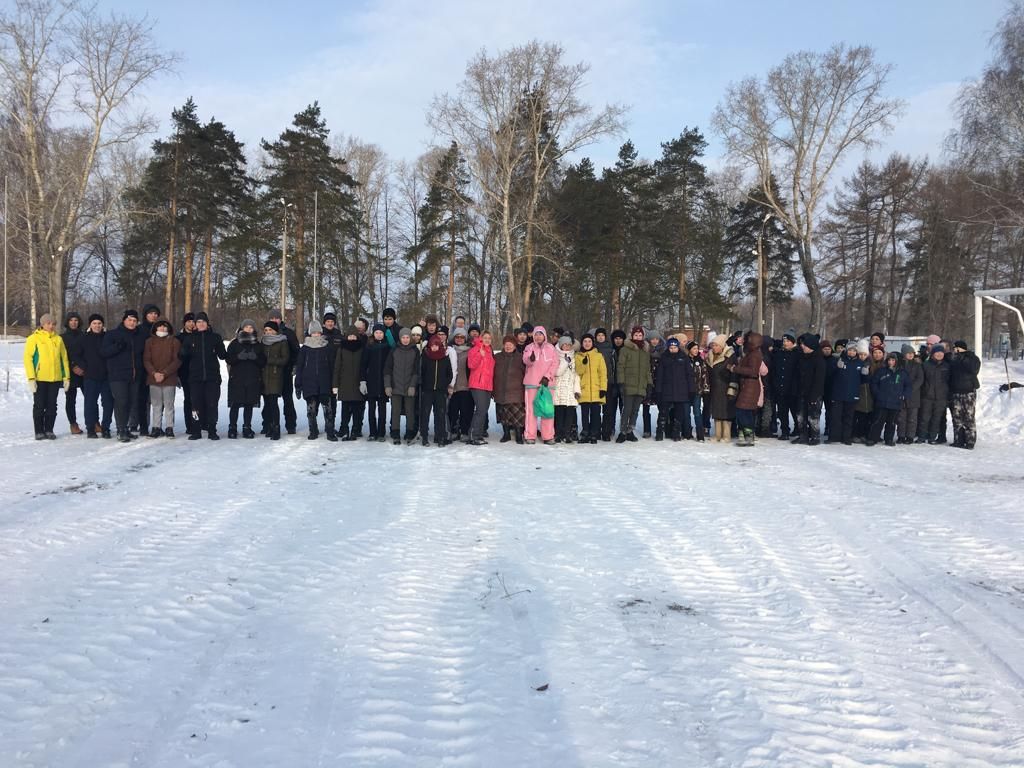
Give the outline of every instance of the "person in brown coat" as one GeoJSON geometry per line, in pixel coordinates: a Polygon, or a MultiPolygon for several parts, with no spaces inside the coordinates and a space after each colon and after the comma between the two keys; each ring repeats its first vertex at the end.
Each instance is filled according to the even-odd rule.
{"type": "Polygon", "coordinates": [[[152,334],[144,343],[143,362],[149,387],[150,427],[149,437],[156,438],[163,436],[173,438],[176,387],[178,383],[178,370],[181,363],[180,357],[181,343],[175,336],[170,322],[163,318],[153,325],[152,334]]]}
{"type": "Polygon", "coordinates": [[[754,430],[757,409],[764,403],[764,388],[762,377],[767,375],[767,368],[764,364],[762,349],[763,335],[752,331],[748,333],[744,342],[743,355],[734,370],[739,379],[739,391],[736,402],[737,423],[740,432],[738,446],[754,446],[754,430]]]}
{"type": "Polygon", "coordinates": [[[523,444],[525,423],[525,394],[523,382],[525,375],[525,366],[521,352],[517,348],[517,342],[515,336],[505,335],[502,350],[494,355],[493,396],[495,402],[498,422],[502,424],[504,434],[499,442],[509,442],[514,435],[517,444],[523,444]]]}

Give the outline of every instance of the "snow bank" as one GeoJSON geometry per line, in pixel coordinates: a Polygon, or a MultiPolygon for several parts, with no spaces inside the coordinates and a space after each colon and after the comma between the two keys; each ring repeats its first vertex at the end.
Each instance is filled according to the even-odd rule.
{"type": "MultiPolygon", "coordinates": [[[[980,378],[981,387],[978,393],[977,418],[978,439],[1015,443],[1024,443],[1024,387],[1006,392],[999,392],[999,386],[1007,384],[1007,368],[1002,360],[988,360],[983,363],[980,378]]],[[[1009,376],[1010,380],[1024,384],[1024,361],[1008,362],[1009,376]]]]}

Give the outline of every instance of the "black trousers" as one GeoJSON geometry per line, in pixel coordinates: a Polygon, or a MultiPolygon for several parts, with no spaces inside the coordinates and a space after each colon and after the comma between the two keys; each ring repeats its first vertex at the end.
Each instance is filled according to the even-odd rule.
{"type": "Polygon", "coordinates": [[[622,414],[620,420],[620,432],[624,434],[631,434],[635,432],[636,421],[644,398],[642,395],[626,395],[622,397],[623,403],[622,414]]]}
{"type": "Polygon", "coordinates": [[[946,402],[932,399],[922,399],[919,415],[918,436],[927,439],[946,439],[946,402]]]}
{"type": "MultiPolygon", "coordinates": [[[[341,410],[341,421],[338,433],[341,435],[361,435],[363,425],[364,405],[365,400],[352,400],[350,401],[342,401],[341,410]]],[[[333,424],[333,412],[330,417],[333,424]]]]}
{"type": "Polygon", "coordinates": [[[464,435],[468,434],[472,424],[474,409],[473,397],[469,390],[454,392],[448,400],[448,423],[450,433],[464,435]]]}
{"type": "Polygon", "coordinates": [[[140,390],[137,381],[110,381],[110,388],[114,402],[114,414],[117,431],[120,433],[128,430],[139,423],[138,419],[139,397],[140,390]]]}
{"type": "Polygon", "coordinates": [[[556,439],[567,440],[571,440],[578,431],[576,412],[576,406],[570,406],[556,405],[555,408],[554,420],[555,434],[556,439]]]}
{"type": "Polygon", "coordinates": [[[378,399],[368,399],[367,404],[369,435],[371,437],[382,437],[386,436],[387,430],[387,398],[382,397],[378,399]]]}
{"type": "Polygon", "coordinates": [[[148,433],[150,420],[150,407],[149,409],[150,397],[149,387],[144,375],[139,383],[138,401],[137,406],[138,418],[137,423],[140,433],[148,433]]]}
{"type": "Polygon", "coordinates": [[[210,432],[216,432],[220,394],[220,382],[214,381],[210,382],[192,382],[192,405],[196,415],[196,432],[204,429],[210,432]]]}
{"type": "Polygon", "coordinates": [[[393,394],[391,398],[391,436],[397,439],[400,435],[400,420],[404,410],[406,421],[405,439],[410,439],[414,437],[417,431],[418,421],[418,411],[416,407],[416,397],[412,396],[393,394]]]}
{"type": "Polygon", "coordinates": [[[278,402],[279,395],[269,395],[265,394],[263,397],[263,406],[261,415],[263,426],[266,427],[272,426],[279,427],[280,423],[280,411],[278,402]]]}
{"type": "MultiPolygon", "coordinates": [[[[666,401],[659,404],[658,409],[659,414],[658,421],[658,427],[673,438],[677,436],[690,438],[691,433],[691,425],[690,421],[691,405],[690,401],[678,401],[672,402],[666,401]]],[[[698,433],[702,435],[702,424],[697,426],[698,433]]]]}
{"type": "Polygon", "coordinates": [[[781,432],[779,433],[784,436],[788,436],[793,432],[798,431],[799,416],[802,406],[798,398],[793,396],[788,395],[780,397],[774,401],[774,415],[778,420],[781,432]],[[790,424],[792,418],[792,431],[790,424]]]}
{"type": "Polygon", "coordinates": [[[183,396],[184,422],[186,432],[191,433],[196,429],[196,421],[194,416],[191,395],[191,386],[188,381],[179,380],[183,396]]]}
{"type": "Polygon", "coordinates": [[[294,432],[296,428],[297,420],[294,398],[294,390],[293,386],[294,372],[294,367],[290,366],[285,369],[283,379],[283,387],[281,396],[282,400],[286,431],[294,432]]]}
{"type": "Polygon", "coordinates": [[[45,382],[36,380],[36,390],[33,396],[33,418],[35,434],[41,434],[53,431],[57,412],[57,395],[63,386],[63,382],[45,382]]]}
{"type": "Polygon", "coordinates": [[[580,404],[581,418],[581,428],[580,435],[590,438],[597,439],[601,437],[602,423],[602,404],[595,402],[589,402],[580,404]]]}
{"type": "Polygon", "coordinates": [[[829,427],[829,442],[852,442],[856,401],[833,401],[829,414],[831,419],[829,427]]]}
{"type": "Polygon", "coordinates": [[[83,387],[83,379],[73,375],[70,380],[70,385],[68,390],[65,394],[65,411],[69,425],[77,424],[77,396],[79,389],[83,387]]]}
{"type": "Polygon", "coordinates": [[[897,419],[899,415],[899,409],[894,409],[876,408],[875,417],[871,427],[869,438],[872,441],[877,442],[882,435],[884,427],[884,438],[886,443],[893,443],[895,436],[897,419]]]}
{"type": "Polygon", "coordinates": [[[428,440],[428,427],[432,411],[434,416],[434,436],[435,442],[440,443],[447,440],[447,393],[444,389],[436,391],[421,391],[420,396],[421,407],[420,422],[420,435],[423,442],[428,440]]]}
{"type": "Polygon", "coordinates": [[[231,428],[237,428],[237,423],[239,410],[241,409],[243,414],[243,428],[251,428],[253,411],[255,406],[249,405],[242,406],[234,405],[229,408],[229,424],[231,428]]]}
{"type": "Polygon", "coordinates": [[[610,384],[607,391],[606,402],[602,409],[601,434],[603,438],[610,438],[615,431],[616,421],[616,416],[622,413],[624,403],[623,402],[620,385],[616,384],[610,384]]]}
{"type": "Polygon", "coordinates": [[[113,410],[113,399],[109,384],[105,379],[101,381],[86,379],[84,383],[84,419],[86,423],[85,429],[90,430],[94,429],[96,423],[100,423],[102,429],[110,429],[113,410]],[[102,402],[102,418],[100,417],[99,406],[102,402]]]}
{"type": "Polygon", "coordinates": [[[802,438],[806,438],[810,441],[815,442],[819,441],[822,400],[803,400],[800,404],[796,424],[795,435],[802,438]]]}

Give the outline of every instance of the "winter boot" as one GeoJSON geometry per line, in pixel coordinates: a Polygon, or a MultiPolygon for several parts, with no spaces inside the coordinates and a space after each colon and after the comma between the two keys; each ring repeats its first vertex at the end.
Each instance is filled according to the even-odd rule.
{"type": "Polygon", "coordinates": [[[511,431],[509,427],[503,427],[503,434],[499,442],[504,443],[510,442],[512,438],[511,431]]]}
{"type": "Polygon", "coordinates": [[[309,430],[307,438],[309,440],[316,440],[319,436],[319,431],[317,425],[311,423],[309,430]]]}
{"type": "Polygon", "coordinates": [[[172,440],[175,436],[173,429],[169,427],[167,427],[164,431],[164,436],[168,438],[172,438],[172,440]]]}
{"type": "Polygon", "coordinates": [[[618,436],[615,441],[618,444],[622,444],[626,442],[627,438],[625,433],[620,432],[618,436]]]}
{"type": "Polygon", "coordinates": [[[228,439],[237,439],[238,435],[237,428],[234,424],[228,426],[229,427],[227,435],[228,439]]]}
{"type": "Polygon", "coordinates": [[[218,434],[215,429],[210,429],[207,436],[209,440],[218,441],[220,438],[218,434]]]}
{"type": "Polygon", "coordinates": [[[112,435],[109,428],[104,428],[106,429],[101,428],[100,436],[105,439],[111,439],[112,435]]]}
{"type": "Polygon", "coordinates": [[[95,431],[89,430],[87,433],[87,438],[92,439],[98,439],[99,435],[94,432],[95,431]]]}
{"type": "Polygon", "coordinates": [[[39,441],[47,439],[44,432],[38,432],[36,433],[35,434],[35,440],[39,441]]]}
{"type": "Polygon", "coordinates": [[[515,440],[516,444],[520,445],[524,445],[524,433],[522,429],[514,429],[515,435],[515,440]]]}
{"type": "Polygon", "coordinates": [[[255,439],[255,433],[252,429],[250,424],[244,424],[242,432],[242,437],[245,439],[255,439]]]}
{"type": "Polygon", "coordinates": [[[84,432],[76,422],[70,424],[70,431],[72,435],[79,435],[84,432]]]}
{"type": "Polygon", "coordinates": [[[153,427],[150,432],[148,436],[151,438],[158,438],[163,436],[163,431],[155,427],[153,427]]]}
{"type": "Polygon", "coordinates": [[[126,430],[118,430],[118,441],[122,443],[130,443],[130,438],[126,430]]]}

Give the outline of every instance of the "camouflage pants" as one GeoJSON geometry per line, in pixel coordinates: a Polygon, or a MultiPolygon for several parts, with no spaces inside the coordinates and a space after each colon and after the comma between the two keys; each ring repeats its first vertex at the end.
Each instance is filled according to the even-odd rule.
{"type": "Polygon", "coordinates": [[[954,431],[954,442],[973,447],[977,438],[975,418],[976,392],[960,394],[952,394],[949,405],[954,431]]]}

